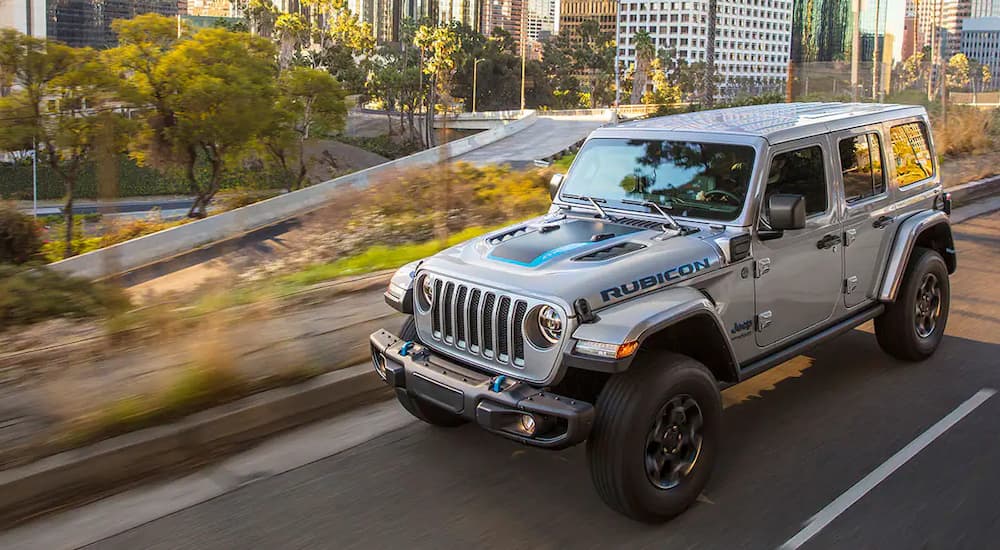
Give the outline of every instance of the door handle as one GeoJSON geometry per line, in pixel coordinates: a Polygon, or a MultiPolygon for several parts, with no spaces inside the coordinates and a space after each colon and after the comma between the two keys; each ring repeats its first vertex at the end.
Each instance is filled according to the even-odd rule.
{"type": "Polygon", "coordinates": [[[817,242],[817,249],[825,249],[833,247],[840,244],[842,240],[840,236],[832,234],[827,234],[817,242]]]}
{"type": "Polygon", "coordinates": [[[889,225],[893,223],[894,219],[893,217],[883,215],[876,219],[873,223],[873,227],[878,229],[882,229],[889,225]]]}

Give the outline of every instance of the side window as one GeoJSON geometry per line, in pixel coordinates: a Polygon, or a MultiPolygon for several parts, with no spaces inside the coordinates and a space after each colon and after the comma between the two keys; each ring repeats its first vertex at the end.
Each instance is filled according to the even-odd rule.
{"type": "Polygon", "coordinates": [[[881,150],[878,134],[871,133],[841,140],[839,144],[839,150],[846,201],[850,203],[866,199],[883,193],[885,189],[885,183],[882,169],[881,150]]]}
{"type": "Polygon", "coordinates": [[[923,123],[913,122],[891,127],[890,134],[893,155],[895,159],[896,173],[896,185],[901,187],[932,177],[934,172],[931,153],[926,135],[926,129],[923,123]]]}
{"type": "Polygon", "coordinates": [[[821,146],[813,146],[778,154],[772,160],[765,192],[765,202],[772,194],[798,194],[804,196],[805,200],[807,216],[814,214],[825,212],[828,206],[826,177],[821,146]]]}

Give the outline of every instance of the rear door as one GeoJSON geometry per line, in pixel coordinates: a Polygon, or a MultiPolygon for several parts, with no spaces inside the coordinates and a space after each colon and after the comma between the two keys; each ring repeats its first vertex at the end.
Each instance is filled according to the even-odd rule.
{"type": "Polygon", "coordinates": [[[807,216],[805,229],[787,231],[779,238],[763,241],[758,233],[753,243],[755,266],[756,339],[758,347],[765,348],[804,332],[829,320],[839,303],[842,282],[843,264],[840,242],[841,230],[840,209],[834,192],[835,166],[829,148],[828,135],[774,146],[769,158],[768,174],[761,206],[759,227],[766,227],[767,216],[766,207],[768,197],[776,193],[800,194],[805,197],[807,216]]]}
{"type": "Polygon", "coordinates": [[[847,309],[873,300],[881,265],[880,261],[890,243],[894,220],[888,207],[891,203],[887,183],[884,140],[881,131],[882,125],[872,125],[839,132],[833,135],[837,150],[843,192],[841,196],[844,212],[843,228],[844,288],[844,301],[847,309]]]}

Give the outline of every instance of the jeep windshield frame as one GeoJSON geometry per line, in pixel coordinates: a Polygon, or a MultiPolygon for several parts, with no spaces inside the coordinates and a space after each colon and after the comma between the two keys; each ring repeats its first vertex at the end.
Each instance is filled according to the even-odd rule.
{"type": "Polygon", "coordinates": [[[567,204],[590,204],[575,197],[600,197],[605,208],[650,215],[650,208],[640,203],[652,202],[674,217],[727,223],[739,219],[744,210],[752,185],[757,152],[751,144],[708,140],[693,140],[669,138],[596,137],[587,141],[578,153],[560,190],[560,198],[567,204]]]}

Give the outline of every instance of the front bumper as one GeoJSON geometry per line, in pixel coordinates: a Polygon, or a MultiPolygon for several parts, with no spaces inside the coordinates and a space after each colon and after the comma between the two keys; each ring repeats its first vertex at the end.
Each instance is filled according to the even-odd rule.
{"type": "Polygon", "coordinates": [[[476,423],[490,432],[534,446],[556,449],[565,448],[584,441],[589,434],[594,418],[594,409],[591,404],[551,393],[525,383],[504,377],[491,376],[465,367],[441,356],[419,344],[409,344],[384,329],[370,335],[373,364],[377,373],[393,388],[400,400],[422,400],[476,423]],[[521,419],[526,415],[532,415],[536,428],[533,434],[521,428],[521,419]]]}

